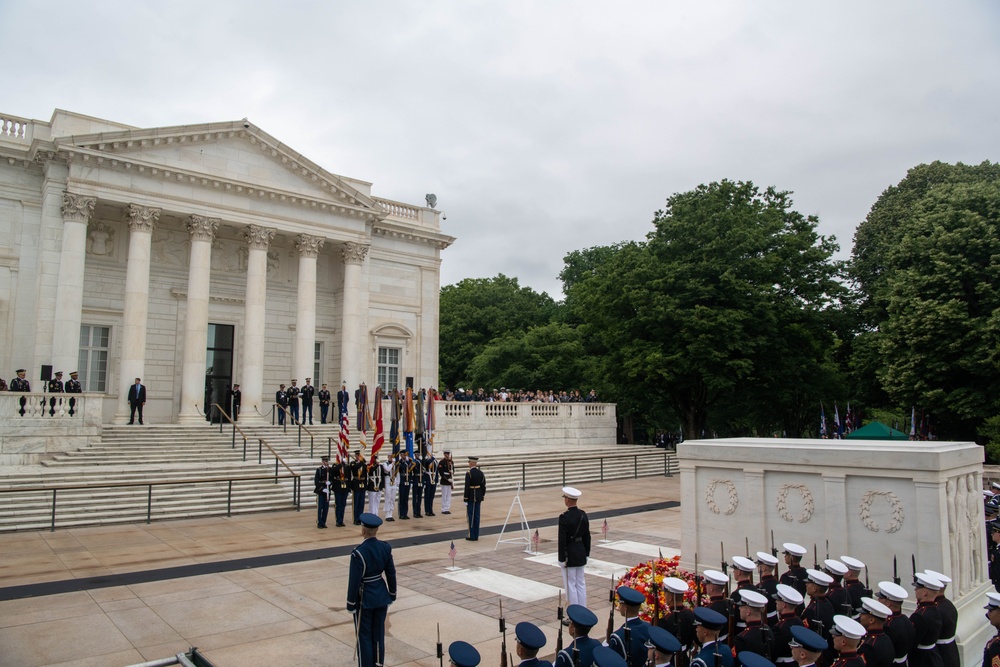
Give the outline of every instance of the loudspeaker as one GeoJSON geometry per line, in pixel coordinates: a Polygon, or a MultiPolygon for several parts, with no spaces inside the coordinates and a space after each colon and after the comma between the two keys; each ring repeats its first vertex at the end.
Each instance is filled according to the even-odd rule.
{"type": "Polygon", "coordinates": [[[41,365],[41,375],[40,380],[46,382],[52,380],[52,373],[53,365],[41,365]]]}
{"type": "Polygon", "coordinates": [[[414,378],[411,376],[407,376],[405,382],[405,387],[408,388],[412,389],[414,386],[414,378]]]}

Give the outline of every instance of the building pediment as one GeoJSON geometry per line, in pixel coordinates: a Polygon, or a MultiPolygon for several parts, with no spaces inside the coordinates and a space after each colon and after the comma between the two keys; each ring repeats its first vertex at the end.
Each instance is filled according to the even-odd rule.
{"type": "Polygon", "coordinates": [[[235,121],[219,123],[118,131],[58,138],[53,141],[56,152],[68,160],[130,171],[153,178],[174,180],[197,186],[220,189],[315,207],[335,210],[370,219],[381,219],[387,214],[376,200],[342,177],[327,171],[250,123],[235,121]]]}

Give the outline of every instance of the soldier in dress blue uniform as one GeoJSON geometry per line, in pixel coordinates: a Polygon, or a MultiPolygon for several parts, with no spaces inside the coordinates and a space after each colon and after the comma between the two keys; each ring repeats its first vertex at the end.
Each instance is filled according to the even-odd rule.
{"type": "Polygon", "coordinates": [[[362,452],[359,450],[355,452],[355,460],[350,464],[352,497],[352,509],[354,525],[362,525],[361,518],[364,508],[367,490],[368,476],[368,468],[363,456],[362,452]]]}
{"type": "Polygon", "coordinates": [[[74,371],[70,373],[70,380],[67,381],[65,385],[65,393],[82,393],[82,386],[78,379],[78,371],[74,371]]]}
{"type": "Polygon", "coordinates": [[[48,393],[64,393],[64,387],[62,379],[63,373],[62,371],[57,371],[54,378],[48,381],[48,393]]]}
{"type": "Polygon", "coordinates": [[[429,516],[435,516],[433,509],[434,498],[436,490],[438,473],[438,460],[434,457],[430,445],[425,448],[425,455],[422,462],[422,488],[424,511],[424,515],[429,516]]]}
{"type": "Polygon", "coordinates": [[[801,559],[806,553],[805,547],[791,542],[782,544],[786,567],[786,570],[779,579],[780,583],[792,586],[798,590],[800,594],[806,595],[806,584],[808,577],[806,569],[801,564],[801,559]]]}
{"type": "Polygon", "coordinates": [[[735,657],[736,663],[744,666],[745,667],[775,667],[774,663],[768,659],[758,654],[751,651],[743,651],[737,653],[735,657]]]}
{"type": "Polygon", "coordinates": [[[996,591],[1000,593],[1000,522],[994,521],[989,524],[989,531],[988,570],[990,579],[993,584],[996,591]]]}
{"type": "Polygon", "coordinates": [[[766,616],[768,624],[774,627],[778,620],[776,604],[777,587],[779,582],[775,574],[778,559],[769,552],[756,552],[756,561],[760,576],[758,588],[768,599],[768,604],[766,608],[766,616]]]}
{"type": "Polygon", "coordinates": [[[405,448],[401,448],[398,453],[397,466],[397,472],[399,483],[398,503],[399,517],[402,520],[409,520],[409,501],[410,479],[410,469],[413,463],[409,457],[408,452],[405,448]]]}
{"type": "Polygon", "coordinates": [[[317,395],[319,401],[321,414],[321,424],[326,424],[328,420],[330,404],[331,402],[331,394],[326,384],[322,384],[321,388],[317,395]]]}
{"type": "Polygon", "coordinates": [[[593,664],[599,667],[630,667],[626,661],[615,651],[606,646],[600,646],[595,649],[593,656],[593,664]]]}
{"type": "Polygon", "coordinates": [[[567,606],[566,612],[569,622],[568,631],[573,640],[561,651],[556,655],[555,667],[592,667],[594,650],[602,645],[598,640],[589,637],[590,630],[598,621],[597,615],[584,606],[577,604],[567,606]]]}
{"type": "Polygon", "coordinates": [[[794,663],[801,667],[813,667],[824,651],[828,649],[828,642],[819,634],[799,624],[791,629],[792,638],[789,643],[794,663]]]}
{"type": "Polygon", "coordinates": [[[992,626],[997,629],[997,634],[989,640],[984,648],[982,667],[1000,667],[1000,594],[992,592],[987,592],[987,603],[985,607],[987,619],[992,626]]]}
{"type": "Polygon", "coordinates": [[[286,412],[285,410],[288,406],[288,397],[284,384],[279,384],[279,388],[275,395],[275,403],[278,407],[277,408],[278,426],[284,425],[286,417],[286,412]]]}
{"type": "Polygon", "coordinates": [[[892,642],[895,652],[894,663],[895,667],[908,667],[908,655],[915,643],[915,631],[912,623],[908,617],[902,613],[902,604],[909,596],[908,592],[901,586],[890,581],[883,581],[878,584],[877,599],[892,610],[892,614],[884,625],[884,630],[892,642]]]}
{"type": "Polygon", "coordinates": [[[833,620],[836,613],[827,597],[827,591],[832,579],[829,575],[814,569],[807,569],[807,575],[808,579],[807,590],[810,600],[802,615],[803,620],[807,627],[821,634],[826,639],[830,642],[830,630],[833,625],[833,620]]]}
{"type": "Polygon", "coordinates": [[[351,490],[351,470],[349,464],[345,461],[341,461],[339,455],[336,464],[332,467],[331,476],[331,481],[335,504],[336,527],[344,527],[347,501],[351,490]]]}
{"type": "Polygon", "coordinates": [[[797,615],[796,611],[803,602],[803,596],[794,588],[785,584],[777,584],[775,595],[776,611],[778,617],[773,627],[775,635],[775,649],[773,657],[774,662],[780,666],[786,666],[794,663],[790,643],[793,638],[793,631],[795,627],[804,627],[802,619],[797,615]]]}
{"type": "Polygon", "coordinates": [[[292,378],[291,385],[286,391],[288,402],[288,406],[294,425],[300,424],[299,399],[300,389],[296,386],[297,380],[292,378]]]}
{"type": "Polygon", "coordinates": [[[382,520],[376,515],[365,513],[361,516],[363,542],[351,552],[346,610],[354,614],[360,667],[372,667],[384,665],[384,645],[385,623],[388,607],[396,598],[396,575],[390,544],[377,539],[376,534],[382,520]]]}
{"type": "Polygon", "coordinates": [[[691,667],[733,667],[733,656],[728,646],[718,641],[719,633],[729,620],[724,615],[706,607],[697,607],[695,611],[696,635],[698,641],[701,645],[700,651],[691,662],[691,667]]]}
{"type": "Polygon", "coordinates": [[[14,392],[30,392],[31,390],[29,381],[25,379],[26,370],[22,368],[16,370],[17,377],[11,380],[9,387],[9,391],[14,392]]]}
{"type": "Polygon", "coordinates": [[[686,580],[676,577],[668,577],[663,580],[663,588],[666,595],[667,609],[661,615],[658,626],[664,629],[677,638],[681,645],[673,664],[679,667],[687,667],[689,660],[688,652],[694,641],[694,612],[684,605],[684,596],[690,587],[686,580]]]}
{"type": "Polygon", "coordinates": [[[828,588],[827,597],[834,609],[835,613],[853,617],[854,611],[849,593],[842,583],[844,577],[848,572],[848,567],[840,561],[835,559],[825,559],[822,564],[822,570],[831,577],[832,582],[828,588]]]}
{"type": "Polygon", "coordinates": [[[922,572],[917,572],[913,583],[914,593],[918,604],[916,609],[910,617],[915,633],[915,646],[908,656],[910,667],[942,667],[943,663],[936,643],[941,636],[942,619],[935,600],[938,591],[943,588],[943,584],[937,579],[922,572]]]}
{"type": "Polygon", "coordinates": [[[857,650],[866,632],[864,627],[858,622],[845,615],[835,615],[833,625],[830,631],[834,651],[838,654],[836,660],[832,663],[832,667],[865,667],[865,660],[858,654],[857,650]]]}
{"type": "Polygon", "coordinates": [[[450,666],[459,667],[476,667],[480,664],[481,657],[477,649],[463,640],[450,643],[448,650],[450,666]]]}
{"type": "Polygon", "coordinates": [[[422,461],[420,457],[420,449],[416,449],[409,470],[409,475],[410,491],[412,498],[412,514],[413,518],[419,518],[423,517],[422,510],[423,477],[422,470],[422,461]]]}
{"type": "Polygon", "coordinates": [[[945,592],[952,579],[942,573],[931,570],[924,570],[927,574],[939,580],[943,585],[935,597],[935,601],[942,620],[941,636],[937,641],[938,649],[945,667],[960,667],[960,658],[956,638],[958,616],[957,607],[945,596],[945,592]]]}
{"type": "Polygon", "coordinates": [[[862,609],[858,620],[865,628],[866,634],[858,650],[865,663],[866,667],[892,667],[895,656],[895,652],[892,640],[884,633],[884,623],[893,612],[890,608],[874,599],[866,597],[862,599],[862,609]]]}
{"type": "Polygon", "coordinates": [[[757,591],[744,588],[740,593],[737,601],[740,618],[745,622],[745,628],[734,638],[733,649],[737,659],[734,663],[738,666],[744,664],[740,658],[740,654],[753,653],[770,660],[773,656],[774,648],[774,636],[771,627],[765,623],[766,597],[757,591]]]}
{"type": "Polygon", "coordinates": [[[311,385],[311,378],[306,377],[305,383],[300,392],[302,403],[302,423],[305,423],[308,417],[308,425],[313,425],[313,400],[316,392],[315,388],[311,385]]]}
{"type": "Polygon", "coordinates": [[[729,582],[729,575],[717,570],[710,569],[704,571],[704,589],[709,598],[709,608],[726,617],[727,622],[718,639],[719,642],[728,644],[730,624],[732,611],[732,601],[725,596],[725,588],[729,582]]]}
{"type": "Polygon", "coordinates": [[[466,504],[469,535],[465,539],[471,541],[478,541],[480,529],[481,504],[484,500],[486,489],[486,480],[485,476],[478,466],[479,456],[470,456],[468,459],[470,468],[465,477],[464,494],[463,500],[466,504]]]}
{"type": "Polygon", "coordinates": [[[681,651],[682,647],[681,643],[678,638],[668,631],[661,627],[654,626],[650,628],[647,646],[649,653],[647,664],[651,663],[655,667],[665,667],[671,664],[674,658],[674,655],[681,651]]]}
{"type": "Polygon", "coordinates": [[[314,476],[314,493],[317,498],[317,528],[323,529],[328,528],[326,524],[332,490],[332,469],[329,464],[329,457],[324,455],[321,459],[321,466],[316,469],[314,476]]]}
{"type": "Polygon", "coordinates": [[[645,645],[648,640],[650,625],[639,617],[639,611],[642,604],[646,600],[644,594],[633,588],[626,586],[621,586],[617,588],[618,604],[617,608],[625,620],[622,626],[615,631],[609,639],[608,646],[613,649],[632,666],[644,665],[647,657],[648,652],[645,645]]]}
{"type": "Polygon", "coordinates": [[[521,658],[520,667],[552,667],[552,662],[538,659],[537,655],[539,651],[546,643],[545,635],[537,626],[529,622],[519,622],[515,627],[516,649],[516,655],[521,658]]]}
{"type": "Polygon", "coordinates": [[[854,619],[860,614],[862,605],[861,600],[864,597],[873,597],[872,591],[860,580],[859,575],[866,567],[863,562],[850,556],[840,556],[840,560],[848,569],[848,573],[845,575],[843,584],[850,597],[854,612],[854,619]]]}

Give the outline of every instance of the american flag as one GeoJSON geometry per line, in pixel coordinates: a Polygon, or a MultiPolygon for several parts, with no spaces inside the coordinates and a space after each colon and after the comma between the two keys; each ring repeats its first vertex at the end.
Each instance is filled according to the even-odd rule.
{"type": "Polygon", "coordinates": [[[454,541],[451,541],[449,552],[449,558],[454,562],[457,555],[457,549],[455,545],[454,541]]]}
{"type": "Polygon", "coordinates": [[[601,531],[603,536],[606,538],[606,536],[608,532],[608,524],[606,519],[604,519],[601,531]]]}
{"type": "Polygon", "coordinates": [[[342,462],[348,460],[349,440],[349,418],[346,412],[341,415],[341,419],[338,446],[338,457],[342,462]]]}
{"type": "Polygon", "coordinates": [[[532,537],[532,547],[533,551],[537,552],[540,540],[540,536],[537,528],[532,537]]]}

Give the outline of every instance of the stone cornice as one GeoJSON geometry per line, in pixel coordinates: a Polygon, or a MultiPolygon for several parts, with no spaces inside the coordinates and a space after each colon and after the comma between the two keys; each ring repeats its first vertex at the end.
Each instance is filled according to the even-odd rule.
{"type": "MultiPolygon", "coordinates": [[[[235,304],[245,304],[245,297],[234,294],[230,295],[217,292],[213,289],[209,296],[211,302],[235,304]]],[[[188,291],[186,288],[170,288],[170,294],[177,300],[187,299],[188,291]]]]}
{"type": "Polygon", "coordinates": [[[62,214],[65,221],[70,221],[87,223],[96,205],[96,198],[79,195],[67,192],[63,194],[62,214]]]}
{"type": "Polygon", "coordinates": [[[392,223],[382,219],[373,225],[371,232],[373,236],[379,236],[389,239],[396,239],[427,244],[439,250],[447,249],[456,239],[447,235],[392,223]]]}
{"type": "Polygon", "coordinates": [[[161,209],[133,204],[128,204],[123,210],[123,216],[128,225],[130,231],[139,231],[152,232],[160,216],[161,209]]]}
{"type": "Polygon", "coordinates": [[[191,186],[223,191],[238,195],[286,203],[309,209],[331,212],[368,221],[378,221],[389,214],[380,207],[370,207],[342,191],[332,192],[329,200],[268,186],[229,179],[187,169],[182,169],[124,156],[108,155],[99,151],[69,146],[59,150],[68,162],[77,162],[145,176],[162,181],[175,182],[191,186]]]}
{"type": "Polygon", "coordinates": [[[210,242],[214,241],[221,220],[217,218],[208,218],[197,215],[189,215],[185,223],[192,240],[205,241],[210,242]]]}

